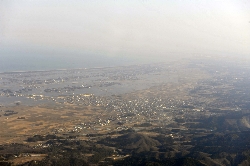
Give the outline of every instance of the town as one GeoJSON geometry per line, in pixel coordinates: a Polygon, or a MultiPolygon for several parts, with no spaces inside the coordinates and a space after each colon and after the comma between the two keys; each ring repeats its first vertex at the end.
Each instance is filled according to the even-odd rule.
{"type": "MultiPolygon", "coordinates": [[[[248,84],[250,73],[248,66],[231,66],[230,63],[224,66],[216,66],[212,63],[203,61],[199,59],[194,62],[177,63],[167,64],[163,63],[157,64],[127,66],[104,68],[45,71],[1,73],[0,105],[1,133],[0,140],[1,148],[0,152],[3,162],[13,162],[18,165],[26,163],[20,160],[28,157],[26,162],[35,161],[45,162],[50,159],[47,150],[53,147],[66,148],[65,141],[73,147],[78,148],[76,142],[84,143],[88,147],[98,146],[107,148],[107,153],[100,155],[97,160],[97,151],[82,153],[85,157],[84,162],[99,164],[115,164],[115,161],[126,162],[128,158],[136,157],[143,152],[149,153],[161,161],[179,156],[187,156],[192,154],[197,145],[202,139],[218,133],[229,134],[249,131],[250,115],[249,111],[250,101],[250,88],[248,84]],[[28,150],[19,153],[11,152],[11,156],[7,157],[3,152],[20,145],[29,146],[35,153],[28,150]],[[129,142],[128,138],[135,138],[145,143],[132,142],[135,144],[123,145],[119,139],[125,139],[129,142]]],[[[221,162],[209,157],[212,163],[219,163],[221,162]]],[[[209,154],[208,150],[201,153],[209,154]]],[[[198,161],[204,163],[206,159],[198,161]]]]}

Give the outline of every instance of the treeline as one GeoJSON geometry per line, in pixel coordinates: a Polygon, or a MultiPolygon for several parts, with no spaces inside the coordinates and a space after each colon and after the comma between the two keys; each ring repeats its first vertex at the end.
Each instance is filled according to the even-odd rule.
{"type": "Polygon", "coordinates": [[[34,135],[33,137],[29,137],[27,140],[27,142],[33,142],[42,141],[46,141],[52,139],[63,139],[63,137],[59,137],[55,135],[48,135],[44,136],[40,135],[34,135]]]}

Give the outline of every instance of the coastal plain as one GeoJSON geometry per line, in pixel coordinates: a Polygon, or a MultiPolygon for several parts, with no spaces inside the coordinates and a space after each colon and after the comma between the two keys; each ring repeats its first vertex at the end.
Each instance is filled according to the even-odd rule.
{"type": "Polygon", "coordinates": [[[246,138],[250,133],[250,89],[249,85],[250,71],[248,64],[242,63],[227,62],[216,60],[199,58],[192,61],[125,66],[102,68],[82,69],[0,73],[0,79],[0,153],[2,162],[16,165],[35,164],[48,165],[54,162],[63,164],[77,160],[80,164],[105,165],[127,164],[136,165],[141,161],[140,165],[148,164],[146,158],[150,156],[159,164],[171,163],[177,165],[181,161],[185,163],[194,163],[202,165],[221,165],[225,163],[234,164],[228,157],[237,158],[241,151],[241,160],[237,163],[248,164],[248,147],[250,143],[246,138]],[[213,154],[210,150],[217,146],[217,151],[213,154]]]}

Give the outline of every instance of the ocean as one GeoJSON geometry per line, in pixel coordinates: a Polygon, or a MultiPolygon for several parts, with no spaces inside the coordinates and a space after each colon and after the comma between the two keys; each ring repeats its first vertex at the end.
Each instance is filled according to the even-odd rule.
{"type": "Polygon", "coordinates": [[[0,72],[26,71],[39,71],[48,70],[67,69],[88,68],[100,67],[104,67],[117,66],[133,64],[135,62],[131,59],[122,57],[110,57],[94,55],[88,56],[58,56],[60,55],[54,56],[41,56],[33,55],[35,56],[30,55],[14,56],[1,56],[0,54],[0,72]]]}

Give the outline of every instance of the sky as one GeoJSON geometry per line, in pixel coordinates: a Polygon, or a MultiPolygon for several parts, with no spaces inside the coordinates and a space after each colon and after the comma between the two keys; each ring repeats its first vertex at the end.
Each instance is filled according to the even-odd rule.
{"type": "Polygon", "coordinates": [[[250,57],[250,0],[244,0],[148,0],[82,0],[0,0],[0,56],[8,56],[21,57],[25,54],[35,57],[42,56],[89,56],[94,54],[99,56],[108,57],[123,57],[153,60],[151,59],[165,60],[179,56],[184,57],[199,55],[232,56],[245,58],[250,57]]]}

